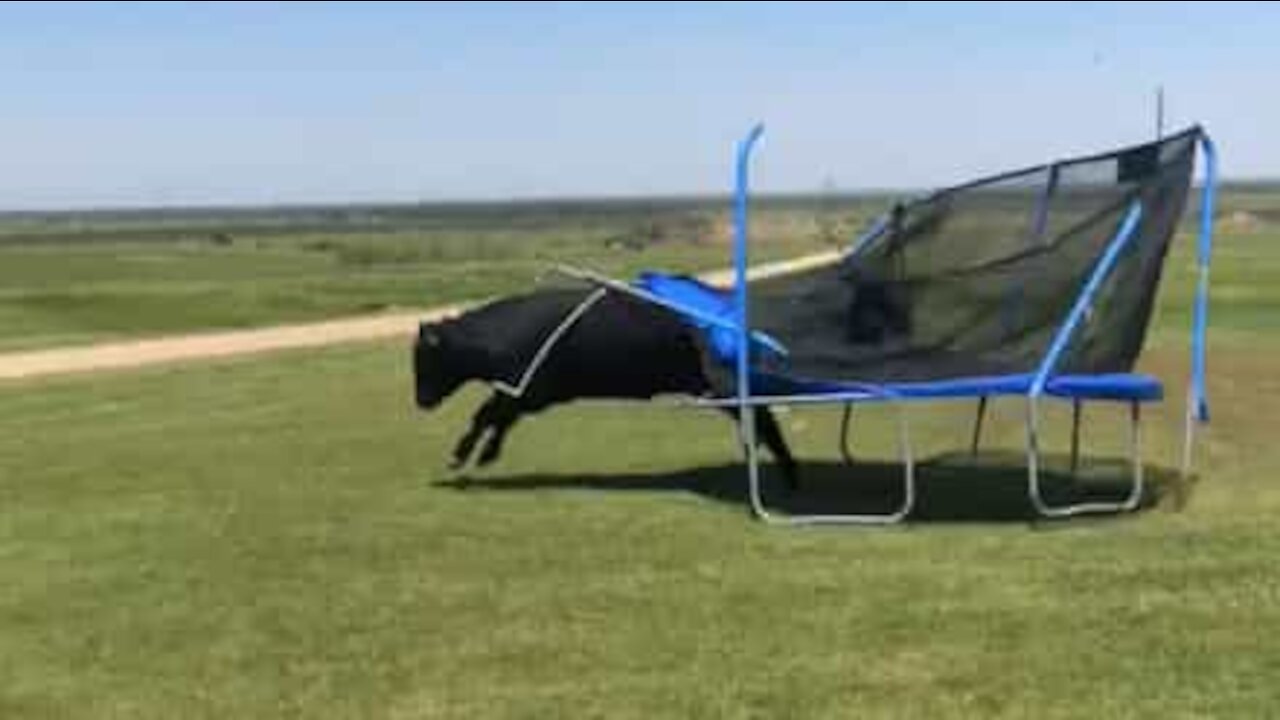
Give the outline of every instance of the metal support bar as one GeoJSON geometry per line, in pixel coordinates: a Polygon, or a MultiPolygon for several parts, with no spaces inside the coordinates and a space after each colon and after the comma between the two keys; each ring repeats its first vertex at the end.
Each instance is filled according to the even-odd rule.
{"type": "Polygon", "coordinates": [[[899,403],[899,442],[904,464],[904,498],[900,506],[892,513],[876,515],[847,514],[839,515],[777,515],[766,509],[761,493],[759,471],[759,450],[755,442],[755,412],[758,399],[750,395],[750,353],[744,350],[748,347],[749,315],[747,277],[748,255],[748,212],[749,162],[752,149],[763,133],[763,126],[758,124],[738,146],[735,179],[735,283],[734,292],[739,353],[736,359],[736,392],[739,408],[740,428],[747,461],[749,502],[756,516],[772,524],[794,525],[807,524],[882,524],[900,521],[909,514],[915,500],[914,460],[912,456],[905,407],[899,403]]]}
{"type": "Polygon", "coordinates": [[[1037,245],[1041,243],[1048,223],[1050,203],[1059,183],[1059,163],[1053,163],[1048,170],[1048,177],[1035,207],[1029,234],[1028,245],[1037,245]]]}
{"type": "Polygon", "coordinates": [[[1081,400],[1077,399],[1073,399],[1072,404],[1072,427],[1071,440],[1070,463],[1070,471],[1073,476],[1077,473],[1079,462],[1079,454],[1080,424],[1082,404],[1081,400]]]}
{"type": "Polygon", "coordinates": [[[1187,394],[1184,424],[1184,433],[1182,455],[1179,473],[1180,478],[1184,480],[1191,478],[1193,468],[1193,452],[1195,441],[1195,427],[1197,423],[1194,413],[1195,401],[1194,392],[1189,386],[1187,394]]]}
{"type": "Polygon", "coordinates": [[[988,397],[984,395],[979,398],[975,420],[974,428],[971,445],[971,457],[977,458],[980,445],[981,434],[988,401],[988,397]]]}
{"type": "Polygon", "coordinates": [[[890,400],[904,402],[913,401],[924,402],[931,398],[926,398],[896,395],[889,389],[873,385],[864,385],[863,389],[829,393],[782,395],[758,395],[749,397],[744,400],[736,397],[703,397],[691,399],[688,403],[696,406],[713,408],[738,407],[743,404],[760,405],[797,405],[830,404],[841,402],[881,402],[890,400]]]}
{"type": "Polygon", "coordinates": [[[894,509],[884,514],[809,514],[793,515],[776,513],[768,509],[764,502],[761,491],[759,463],[760,450],[754,444],[754,420],[755,406],[750,404],[742,406],[744,421],[742,427],[748,474],[749,501],[752,510],[757,517],[770,524],[787,526],[808,525],[880,525],[897,523],[905,519],[913,509],[916,497],[915,464],[905,403],[895,403],[897,411],[899,449],[903,468],[903,493],[901,503],[894,509]]]}
{"type": "Polygon", "coordinates": [[[848,440],[848,432],[851,425],[851,420],[854,404],[850,402],[845,402],[841,422],[839,448],[842,458],[847,465],[854,465],[856,462],[849,447],[848,440]]]}
{"type": "Polygon", "coordinates": [[[764,132],[763,124],[757,124],[741,142],[737,148],[734,183],[735,191],[734,215],[735,240],[734,244],[735,266],[735,283],[734,292],[738,345],[735,372],[737,398],[739,402],[739,424],[748,466],[749,498],[753,512],[759,517],[767,518],[768,514],[761,499],[759,485],[759,451],[756,446],[755,407],[746,403],[750,395],[749,313],[748,309],[747,278],[748,253],[747,242],[749,163],[752,149],[764,132]]]}
{"type": "Polygon", "coordinates": [[[1144,485],[1140,425],[1140,402],[1130,401],[1130,416],[1131,438],[1130,449],[1132,478],[1129,492],[1122,501],[1099,501],[1076,503],[1057,506],[1051,505],[1044,500],[1040,486],[1040,467],[1037,398],[1029,395],[1027,405],[1027,419],[1026,424],[1027,436],[1028,498],[1036,511],[1041,517],[1057,518],[1089,513],[1115,513],[1132,511],[1138,507],[1142,498],[1144,485]]]}

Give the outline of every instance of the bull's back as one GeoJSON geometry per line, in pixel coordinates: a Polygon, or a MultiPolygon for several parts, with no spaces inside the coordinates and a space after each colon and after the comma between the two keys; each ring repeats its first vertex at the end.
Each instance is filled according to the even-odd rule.
{"type": "Polygon", "coordinates": [[[697,349],[690,328],[675,313],[659,306],[616,292],[609,292],[593,305],[562,338],[539,373],[542,390],[560,398],[585,397],[645,398],[667,393],[699,394],[706,386],[697,349]]]}

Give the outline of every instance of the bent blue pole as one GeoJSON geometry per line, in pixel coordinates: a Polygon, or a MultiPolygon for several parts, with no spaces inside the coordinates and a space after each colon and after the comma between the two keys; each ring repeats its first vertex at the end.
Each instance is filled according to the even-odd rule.
{"type": "Polygon", "coordinates": [[[1213,222],[1216,196],[1217,172],[1217,159],[1215,146],[1208,136],[1202,134],[1200,140],[1205,160],[1205,174],[1201,197],[1200,228],[1197,257],[1198,275],[1193,319],[1191,400],[1196,417],[1201,423],[1209,421],[1209,413],[1205,381],[1206,363],[1206,342],[1210,256],[1212,248],[1213,222]]]}
{"type": "Polygon", "coordinates": [[[1102,282],[1110,273],[1135,232],[1142,215],[1141,200],[1135,199],[1130,205],[1117,233],[1109,243],[1103,255],[1091,273],[1084,288],[1080,293],[1066,320],[1055,336],[1035,375],[1029,393],[1032,398],[1041,395],[1069,342],[1090,308],[1092,301],[1102,282]]]}
{"type": "Polygon", "coordinates": [[[737,149],[735,175],[735,296],[737,327],[737,396],[744,405],[750,395],[749,378],[750,367],[748,294],[747,287],[748,251],[747,245],[748,219],[749,164],[753,148],[764,132],[764,124],[757,124],[740,143],[737,149]]]}
{"type": "Polygon", "coordinates": [[[751,397],[748,292],[747,280],[748,248],[747,208],[749,183],[749,166],[752,149],[763,133],[763,124],[757,124],[737,148],[735,171],[735,311],[737,323],[736,342],[737,357],[736,370],[739,430],[747,463],[748,479],[748,497],[752,512],[762,520],[770,517],[764,505],[760,490],[759,459],[755,430],[756,408],[749,403],[751,397]]]}

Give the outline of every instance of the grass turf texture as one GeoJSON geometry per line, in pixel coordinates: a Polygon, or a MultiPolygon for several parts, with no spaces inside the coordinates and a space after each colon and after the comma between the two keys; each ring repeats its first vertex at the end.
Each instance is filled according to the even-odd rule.
{"type": "MultiPolygon", "coordinates": [[[[168,228],[166,218],[147,215],[132,223],[94,216],[73,234],[63,227],[67,218],[46,228],[0,217],[0,352],[219,328],[251,327],[477,299],[527,286],[554,263],[582,264],[624,278],[645,267],[690,271],[723,267],[729,254],[727,217],[720,204],[671,202],[613,207],[606,203],[574,205],[563,211],[537,204],[526,207],[424,210],[410,217],[390,215],[381,222],[350,227],[330,220],[328,227],[284,214],[279,227],[256,225],[225,232],[216,230],[236,221],[236,215],[210,217],[208,226],[168,228]]],[[[847,200],[834,221],[822,221],[799,200],[767,203],[757,222],[757,260],[794,256],[830,247],[836,228],[845,238],[867,213],[871,200],[847,200]]]]}
{"type": "MultiPolygon", "coordinates": [[[[1168,378],[1170,402],[1147,416],[1147,457],[1160,502],[1132,517],[1033,525],[1025,522],[1016,403],[996,404],[987,450],[977,463],[952,455],[922,469],[921,518],[904,529],[775,531],[747,518],[730,425],[716,414],[645,406],[564,408],[517,427],[501,464],[460,485],[443,470],[444,457],[482,394],[471,390],[430,416],[412,410],[407,350],[401,343],[350,347],[196,366],[11,385],[0,389],[0,711],[2,717],[944,717],[1263,717],[1280,704],[1280,647],[1270,630],[1280,625],[1279,447],[1275,442],[1280,258],[1274,233],[1251,231],[1225,235],[1215,262],[1210,365],[1214,421],[1199,449],[1203,479],[1187,488],[1170,481],[1180,442],[1185,313],[1192,267],[1185,246],[1169,260],[1163,304],[1142,365],[1168,378]]],[[[799,411],[784,415],[784,429],[810,464],[811,490],[851,504],[887,500],[893,423],[873,410],[859,415],[857,448],[871,455],[871,471],[830,478],[836,412],[799,411]]],[[[966,446],[971,403],[913,410],[919,451],[928,457],[966,446]]],[[[1089,406],[1084,434],[1090,456],[1118,457],[1125,447],[1121,409],[1089,406]]],[[[1049,420],[1050,449],[1061,463],[1068,413],[1058,404],[1049,420]]],[[[1114,462],[1088,467],[1090,478],[1115,477],[1114,462]]]]}

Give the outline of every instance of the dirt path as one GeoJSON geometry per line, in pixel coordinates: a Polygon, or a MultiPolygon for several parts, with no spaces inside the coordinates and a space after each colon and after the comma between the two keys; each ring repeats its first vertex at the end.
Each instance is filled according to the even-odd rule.
{"type": "MultiPolygon", "coordinates": [[[[115,342],[74,347],[0,354],[0,380],[14,380],[44,376],[130,368],[301,348],[374,340],[411,335],[419,322],[439,319],[464,311],[471,303],[459,303],[432,309],[236,331],[210,332],[150,339],[115,342]]],[[[761,266],[751,272],[751,278],[767,277],[812,267],[834,259],[836,253],[824,253],[761,266]]],[[[722,270],[702,274],[701,278],[710,283],[724,285],[732,280],[732,270],[722,270]]]]}

